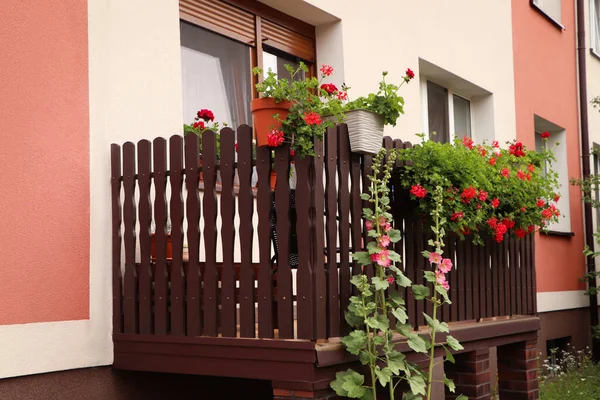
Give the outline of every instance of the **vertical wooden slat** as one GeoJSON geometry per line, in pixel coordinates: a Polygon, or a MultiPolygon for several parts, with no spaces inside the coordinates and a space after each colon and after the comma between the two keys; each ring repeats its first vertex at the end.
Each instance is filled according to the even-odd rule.
{"type": "Polygon", "coordinates": [[[525,237],[519,241],[520,243],[520,273],[521,291],[520,295],[521,299],[521,314],[525,315],[528,314],[527,299],[527,279],[526,274],[527,252],[527,242],[525,237]]]}
{"type": "Polygon", "coordinates": [[[481,270],[481,264],[479,254],[480,246],[474,244],[471,237],[469,239],[471,243],[472,265],[472,269],[471,273],[472,277],[472,284],[471,286],[472,290],[471,294],[473,302],[473,314],[472,318],[478,320],[480,317],[481,308],[480,310],[481,303],[479,295],[479,275],[481,270]]]}
{"type": "Polygon", "coordinates": [[[466,255],[465,242],[459,238],[457,238],[457,247],[457,283],[454,284],[458,286],[458,320],[462,321],[466,319],[466,295],[465,291],[466,279],[466,267],[467,269],[465,253],[466,255]]]}
{"type": "Polygon", "coordinates": [[[502,290],[501,270],[501,255],[500,246],[493,238],[489,241],[492,245],[492,275],[491,286],[493,293],[493,316],[500,316],[500,309],[501,299],[500,294],[502,290]]]}
{"type": "Polygon", "coordinates": [[[277,220],[276,228],[278,249],[277,254],[277,304],[278,320],[279,338],[285,339],[294,338],[293,319],[292,273],[290,266],[290,245],[289,240],[290,222],[289,218],[290,206],[290,194],[289,179],[285,179],[289,174],[290,164],[289,145],[285,144],[275,149],[275,170],[278,177],[275,193],[275,200],[277,220]]]}
{"type": "MultiPolygon", "coordinates": [[[[425,264],[427,261],[422,254],[424,247],[425,240],[424,238],[425,234],[424,230],[425,228],[423,220],[419,219],[416,221],[415,238],[415,263],[416,267],[414,283],[424,285],[429,285],[424,279],[425,264]]],[[[425,326],[425,320],[423,314],[425,310],[425,300],[416,301],[416,326],[425,326]]]]}
{"type": "Polygon", "coordinates": [[[464,283],[465,291],[464,289],[465,297],[465,319],[469,320],[473,319],[473,308],[474,308],[472,292],[473,278],[472,280],[473,270],[473,259],[472,255],[473,251],[473,246],[472,242],[468,236],[464,240],[464,247],[465,251],[464,256],[464,263],[465,279],[464,283]]]}
{"type": "Polygon", "coordinates": [[[238,147],[239,207],[239,230],[241,262],[239,289],[240,313],[240,337],[255,337],[255,306],[254,275],[252,259],[253,249],[253,236],[254,232],[253,221],[254,199],[252,188],[253,157],[252,146],[252,129],[246,125],[242,125],[237,129],[238,147]]]}
{"type": "MultiPolygon", "coordinates": [[[[394,228],[400,231],[400,235],[401,239],[394,245],[394,249],[400,256],[401,261],[396,265],[400,270],[404,272],[405,264],[404,248],[405,244],[404,215],[405,213],[403,208],[402,200],[404,191],[400,181],[396,178],[392,177],[393,192],[393,204],[392,209],[394,228]]],[[[396,289],[400,289],[400,293],[405,300],[407,297],[407,288],[399,288],[395,283],[392,288],[396,289]]],[[[403,148],[403,144],[401,140],[397,139],[393,141],[394,149],[399,150],[403,148]]],[[[397,159],[394,169],[402,167],[402,162],[397,159]]]]}
{"type": "Polygon", "coordinates": [[[135,144],[128,142],[123,145],[123,176],[124,198],[123,212],[124,216],[124,239],[125,261],[124,288],[124,333],[137,333],[139,320],[138,317],[138,279],[135,262],[136,246],[136,215],[135,192],[135,144]]]}
{"type": "Polygon", "coordinates": [[[502,242],[503,246],[504,262],[504,286],[505,290],[504,294],[505,304],[505,315],[510,315],[511,311],[511,272],[510,265],[511,256],[509,252],[510,250],[510,238],[507,233],[504,241],[502,242]]]}
{"type": "Polygon", "coordinates": [[[216,267],[216,253],[217,231],[216,227],[217,217],[216,178],[216,162],[217,158],[216,141],[216,134],[211,131],[203,132],[202,148],[203,166],[204,190],[203,199],[204,233],[204,245],[206,261],[203,273],[203,302],[202,306],[203,322],[203,336],[218,336],[218,303],[217,301],[218,275],[216,267]]]}
{"type": "Polygon", "coordinates": [[[187,330],[186,311],[186,303],[185,274],[182,257],[183,253],[183,230],[184,208],[182,193],[184,169],[183,171],[183,137],[175,135],[171,137],[169,143],[170,174],[169,178],[171,190],[170,207],[172,251],[172,263],[170,277],[170,285],[171,333],[175,335],[185,335],[187,330]]]}
{"type": "Polygon", "coordinates": [[[514,237],[510,237],[509,245],[510,265],[510,278],[511,300],[510,315],[517,315],[517,284],[516,280],[518,268],[517,261],[517,252],[516,245],[514,237]]]}
{"type": "Polygon", "coordinates": [[[478,255],[479,259],[478,263],[479,267],[478,266],[479,281],[478,283],[479,287],[478,294],[479,292],[480,313],[479,318],[483,318],[486,317],[487,304],[486,297],[485,283],[486,281],[486,274],[489,264],[488,258],[486,258],[486,249],[484,244],[478,246],[478,255]]]}
{"type": "Polygon", "coordinates": [[[155,196],[154,218],[155,222],[155,233],[156,261],[154,289],[154,332],[159,335],[164,335],[168,333],[169,322],[168,313],[168,297],[169,293],[168,280],[168,274],[166,256],[167,243],[166,236],[167,210],[166,192],[167,152],[166,139],[158,137],[153,142],[153,161],[155,196]]]}
{"type": "Polygon", "coordinates": [[[123,284],[122,280],[121,261],[121,244],[122,240],[121,229],[122,218],[121,207],[121,149],[119,145],[111,144],[111,186],[112,208],[112,281],[113,303],[113,333],[123,333],[123,301],[122,288],[123,284]]]}
{"type": "MultiPolygon", "coordinates": [[[[345,310],[340,310],[338,282],[337,247],[337,192],[336,187],[337,159],[338,155],[337,150],[337,129],[331,126],[326,133],[326,161],[325,165],[326,183],[325,195],[327,199],[325,204],[326,208],[327,254],[327,273],[328,295],[329,333],[330,337],[340,337],[340,326],[345,310]]],[[[342,285],[349,285],[349,282],[342,282],[342,285]]]]}
{"type": "Polygon", "coordinates": [[[340,252],[340,306],[342,310],[346,311],[352,291],[350,282],[351,276],[349,257],[349,223],[350,199],[348,181],[349,177],[350,151],[348,134],[339,127],[338,128],[338,217],[340,252]]]}
{"type": "Polygon", "coordinates": [[[494,315],[494,311],[493,280],[493,272],[492,268],[493,264],[493,242],[488,234],[485,238],[485,282],[486,312],[485,316],[489,318],[494,315]]]}
{"type": "MultiPolygon", "coordinates": [[[[404,264],[405,268],[404,272],[408,279],[410,279],[413,284],[417,284],[415,277],[416,273],[416,262],[415,257],[421,256],[416,252],[415,237],[416,223],[413,216],[408,216],[405,221],[406,238],[405,257],[406,259],[404,264]]],[[[407,290],[406,302],[407,312],[409,319],[409,323],[414,327],[416,327],[416,300],[411,289],[407,290]]]]}
{"type": "MultiPolygon", "coordinates": [[[[368,154],[362,155],[362,180],[363,184],[362,191],[364,193],[369,193],[369,187],[371,186],[371,182],[369,178],[372,174],[372,156],[368,154]]],[[[374,269],[373,265],[369,265],[364,267],[364,273],[370,278],[374,276],[374,269]]],[[[365,248],[369,241],[374,239],[367,236],[368,231],[364,228],[363,235],[363,241],[365,248]]],[[[363,208],[368,208],[373,209],[373,204],[365,200],[363,203],[363,208]]]]}
{"type": "MultiPolygon", "coordinates": [[[[312,189],[312,207],[310,211],[312,243],[311,254],[313,266],[313,282],[315,293],[314,299],[315,335],[315,339],[323,339],[327,337],[327,285],[324,261],[323,249],[325,245],[323,216],[325,211],[323,178],[324,168],[323,154],[324,156],[323,142],[315,138],[314,145],[315,157],[312,158],[314,172],[310,174],[312,189]]],[[[341,128],[344,135],[343,129],[345,125],[341,128]]]]}
{"type": "MultiPolygon", "coordinates": [[[[272,287],[273,283],[271,261],[271,232],[270,219],[271,197],[270,181],[271,167],[271,149],[267,147],[259,147],[257,150],[257,165],[258,181],[257,204],[258,217],[259,253],[260,265],[258,275],[258,334],[260,338],[273,338],[274,333],[273,316],[273,298],[272,287]]],[[[285,179],[288,177],[280,177],[279,179],[285,179]]]]}
{"type": "Polygon", "coordinates": [[[530,257],[530,261],[531,279],[532,285],[531,289],[530,294],[532,301],[532,310],[531,314],[537,313],[537,289],[536,274],[535,251],[535,238],[532,236],[530,236],[530,251],[529,249],[530,257]]]}
{"type": "Polygon", "coordinates": [[[515,257],[515,269],[514,273],[515,281],[515,297],[516,301],[515,308],[515,315],[523,315],[522,307],[521,286],[520,262],[521,260],[521,239],[515,239],[514,245],[515,257]]]}
{"type": "MultiPolygon", "coordinates": [[[[357,252],[362,250],[362,227],[363,223],[362,218],[362,201],[360,197],[361,193],[361,155],[357,153],[351,153],[350,166],[350,199],[351,221],[351,235],[352,253],[357,252]]],[[[362,266],[355,261],[352,261],[352,275],[362,274],[362,266]]]]}
{"type": "Polygon", "coordinates": [[[505,246],[504,248],[505,240],[497,244],[498,255],[499,285],[499,315],[502,316],[506,315],[506,285],[505,277],[506,273],[506,263],[505,261],[506,257],[505,246]]]}
{"type": "Polygon", "coordinates": [[[452,269],[448,275],[449,279],[450,291],[449,295],[452,303],[450,307],[450,322],[458,321],[458,315],[459,303],[458,298],[459,288],[458,273],[457,268],[458,258],[456,254],[457,240],[455,234],[449,234],[448,247],[448,256],[452,261],[454,265],[452,269]]]}
{"type": "Polygon", "coordinates": [[[314,339],[315,334],[313,312],[312,260],[310,255],[311,247],[310,218],[309,214],[311,202],[310,168],[312,161],[308,156],[304,158],[298,158],[295,163],[297,176],[296,200],[297,222],[298,252],[299,263],[297,271],[297,337],[300,339],[314,339]]]}
{"type": "Polygon", "coordinates": [[[201,279],[201,272],[199,262],[199,254],[200,234],[199,223],[201,212],[200,208],[199,189],[199,139],[197,135],[190,134],[185,137],[185,181],[187,192],[186,205],[187,225],[187,236],[189,255],[189,262],[186,274],[187,326],[187,336],[197,336],[202,334],[202,317],[201,302],[202,298],[201,279]]]}
{"type": "Polygon", "coordinates": [[[221,316],[222,334],[226,337],[235,337],[237,333],[236,322],[236,281],[234,265],[234,252],[228,249],[235,249],[235,227],[234,223],[235,215],[235,199],[234,186],[235,160],[235,132],[229,128],[224,128],[220,134],[220,165],[221,183],[222,187],[220,201],[221,227],[221,239],[223,254],[223,265],[221,275],[221,316]]]}
{"type": "Polygon", "coordinates": [[[141,334],[148,334],[152,333],[153,322],[152,313],[153,281],[151,267],[151,233],[152,207],[150,195],[151,177],[151,142],[147,140],[140,140],[137,145],[138,155],[138,174],[139,196],[140,260],[139,285],[139,329],[141,334]]]}

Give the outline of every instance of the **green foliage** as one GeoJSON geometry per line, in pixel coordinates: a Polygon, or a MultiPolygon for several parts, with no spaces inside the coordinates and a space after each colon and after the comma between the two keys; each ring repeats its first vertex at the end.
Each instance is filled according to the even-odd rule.
{"type": "Polygon", "coordinates": [[[600,365],[592,362],[589,350],[578,350],[574,349],[563,351],[554,351],[549,359],[543,360],[539,374],[539,391],[541,400],[561,400],[600,399],[600,365]]]}
{"type": "Polygon", "coordinates": [[[480,232],[489,231],[499,242],[505,237],[504,233],[499,234],[492,221],[505,225],[509,234],[523,235],[539,226],[543,231],[550,223],[558,220],[560,214],[554,203],[558,188],[558,173],[551,168],[554,157],[552,151],[545,146],[548,139],[544,139],[544,150],[540,152],[528,150],[519,142],[507,142],[509,149],[501,149],[497,143],[476,145],[469,139],[455,139],[454,143],[443,144],[430,140],[425,140],[422,134],[422,144],[400,151],[399,159],[412,161],[400,170],[400,181],[407,190],[419,185],[428,192],[423,198],[418,198],[412,193],[411,198],[418,201],[418,206],[422,214],[428,215],[434,207],[435,203],[432,193],[437,186],[443,189],[443,208],[441,216],[449,230],[456,232],[461,238],[470,233],[481,243],[480,232]]]}
{"type": "Polygon", "coordinates": [[[345,111],[349,111],[359,109],[364,109],[373,112],[382,116],[384,120],[384,124],[395,126],[400,115],[404,113],[404,100],[402,96],[398,95],[398,90],[403,84],[411,79],[407,76],[403,77],[402,83],[398,85],[387,83],[385,79],[388,73],[384,71],[382,74],[382,79],[379,84],[379,88],[377,93],[371,93],[364,97],[360,97],[350,102],[345,105],[345,111]]]}
{"type": "Polygon", "coordinates": [[[192,124],[184,124],[183,129],[183,133],[185,137],[189,134],[195,134],[199,137],[200,149],[200,154],[202,154],[203,133],[209,130],[215,133],[216,148],[217,154],[217,158],[220,159],[220,136],[219,129],[222,127],[227,127],[227,123],[220,124],[217,122],[213,122],[208,119],[204,120],[198,116],[196,116],[192,124]]]}

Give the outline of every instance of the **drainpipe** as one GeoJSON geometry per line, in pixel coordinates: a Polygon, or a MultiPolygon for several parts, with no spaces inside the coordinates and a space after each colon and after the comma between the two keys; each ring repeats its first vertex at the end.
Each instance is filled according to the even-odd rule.
{"type": "MultiPolygon", "coordinates": [[[[583,178],[590,177],[590,150],[589,135],[588,112],[587,87],[586,56],[587,57],[585,23],[584,0],[577,0],[577,42],[578,64],[579,86],[579,104],[581,135],[582,168],[583,178]]],[[[592,212],[592,205],[584,202],[585,241],[590,250],[594,248],[594,235],[592,212]]],[[[593,327],[599,325],[598,312],[598,301],[596,295],[591,295],[589,308],[590,322],[593,327]]],[[[592,348],[593,358],[596,362],[600,360],[600,341],[593,339],[592,348]]],[[[592,256],[586,256],[587,272],[591,274],[595,273],[595,258],[592,256]]],[[[589,288],[592,289],[596,288],[596,280],[593,275],[588,281],[589,288]]]]}

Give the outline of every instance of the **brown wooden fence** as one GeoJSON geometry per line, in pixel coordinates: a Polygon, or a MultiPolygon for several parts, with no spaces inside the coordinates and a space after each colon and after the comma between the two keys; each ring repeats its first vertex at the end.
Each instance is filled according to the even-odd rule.
{"type": "MultiPolygon", "coordinates": [[[[372,167],[372,157],[350,153],[346,125],[341,125],[327,132],[324,143],[315,142],[316,156],[303,159],[290,155],[287,145],[276,149],[258,148],[253,158],[251,127],[224,128],[218,137],[211,131],[204,132],[201,147],[198,136],[162,138],[112,146],[113,320],[115,333],[170,335],[315,339],[337,337],[348,331],[343,316],[353,290],[349,278],[363,269],[351,259],[351,254],[368,240],[363,228],[361,192],[372,167]],[[274,191],[269,183],[273,170],[278,175],[274,191]],[[253,172],[259,177],[255,188],[252,184],[253,172]],[[220,141],[220,155],[217,150],[216,139],[220,141]]],[[[451,306],[442,307],[442,318],[447,322],[536,313],[533,238],[510,239],[498,244],[488,238],[484,247],[449,236],[446,251],[457,266],[449,275],[451,306]]],[[[396,245],[406,276],[419,283],[428,264],[421,255],[430,233],[415,215],[398,181],[392,183],[394,226],[401,230],[404,238],[396,245]]],[[[417,301],[408,290],[405,294],[410,322],[415,325],[424,325],[425,302],[417,301]]],[[[404,148],[411,144],[385,137],[382,145],[387,148],[404,148]]],[[[373,267],[365,267],[365,273],[373,276],[373,267]]]]}

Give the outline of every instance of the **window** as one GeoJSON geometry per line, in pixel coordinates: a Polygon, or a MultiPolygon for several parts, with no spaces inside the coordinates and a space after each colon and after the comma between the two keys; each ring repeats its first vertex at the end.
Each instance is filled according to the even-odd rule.
{"type": "Polygon", "coordinates": [[[590,0],[590,32],[591,36],[590,40],[591,46],[590,46],[593,52],[600,56],[600,0],[590,0]]]}
{"type": "Polygon", "coordinates": [[[561,0],[532,0],[532,3],[545,14],[549,17],[554,21],[559,24],[561,23],[561,0]]]}
{"type": "Polygon", "coordinates": [[[448,89],[430,81],[426,81],[426,87],[427,109],[427,130],[430,136],[430,140],[446,143],[452,140],[454,136],[461,138],[465,136],[471,137],[471,101],[454,93],[448,89]]]}
{"type": "Polygon", "coordinates": [[[566,133],[563,128],[545,119],[535,115],[534,118],[536,151],[542,151],[545,146],[549,146],[552,150],[556,159],[551,166],[547,165],[544,166],[544,173],[547,173],[549,167],[558,173],[558,179],[560,198],[556,205],[561,213],[558,221],[548,226],[549,231],[571,234],[570,208],[569,193],[569,181],[570,177],[568,169],[566,139],[566,133]],[[545,143],[541,137],[542,132],[550,132],[550,138],[545,143]]]}
{"type": "Polygon", "coordinates": [[[315,27],[284,14],[257,1],[239,0],[179,0],[183,99],[183,115],[185,123],[192,121],[198,109],[207,108],[213,110],[217,121],[235,127],[241,124],[251,124],[250,100],[257,95],[253,88],[257,78],[252,75],[252,68],[259,67],[266,71],[270,68],[281,77],[288,77],[284,64],[296,66],[303,60],[309,67],[309,74],[313,74],[314,63],[316,59],[315,27]]]}

